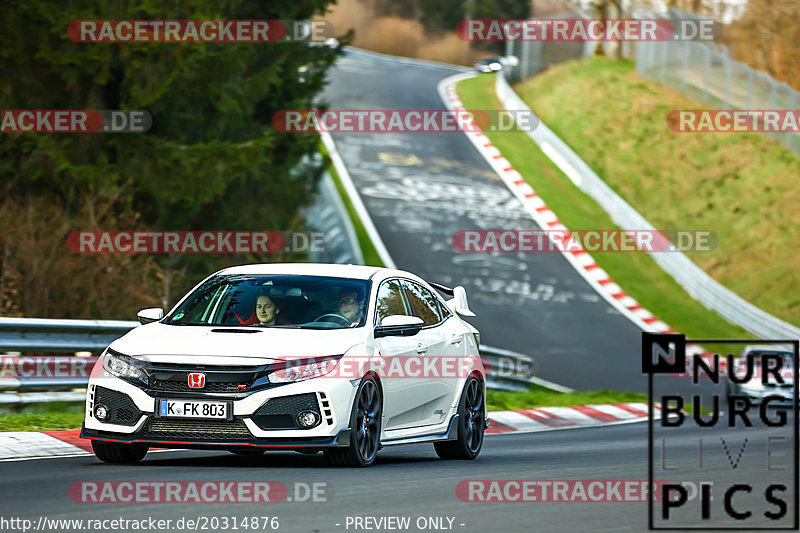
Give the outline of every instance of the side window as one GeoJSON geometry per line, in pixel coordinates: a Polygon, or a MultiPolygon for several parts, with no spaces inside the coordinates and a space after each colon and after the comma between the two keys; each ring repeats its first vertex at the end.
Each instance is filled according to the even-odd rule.
{"type": "Polygon", "coordinates": [[[445,303],[444,304],[441,300],[437,300],[439,301],[440,314],[441,313],[443,319],[449,318],[452,314],[452,313],[445,303]]]}
{"type": "Polygon", "coordinates": [[[408,299],[412,307],[414,316],[421,318],[425,325],[434,325],[440,322],[441,318],[437,300],[433,294],[427,289],[413,282],[404,282],[408,299]]]}
{"type": "Polygon", "coordinates": [[[377,323],[379,326],[383,318],[393,315],[410,315],[406,306],[403,296],[403,292],[399,280],[390,280],[382,284],[378,290],[376,308],[377,323]]]}

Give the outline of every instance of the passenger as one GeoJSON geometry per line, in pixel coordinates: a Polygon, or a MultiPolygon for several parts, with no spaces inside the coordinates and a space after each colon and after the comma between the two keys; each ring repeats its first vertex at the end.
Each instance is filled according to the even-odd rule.
{"type": "Polygon", "coordinates": [[[280,310],[275,304],[269,295],[265,293],[260,293],[257,299],[256,304],[255,312],[258,323],[262,326],[270,326],[283,324],[278,317],[280,310]]]}
{"type": "Polygon", "coordinates": [[[342,289],[339,295],[338,304],[338,312],[349,320],[351,321],[350,327],[359,324],[362,318],[364,298],[360,291],[349,289],[342,289]]]}

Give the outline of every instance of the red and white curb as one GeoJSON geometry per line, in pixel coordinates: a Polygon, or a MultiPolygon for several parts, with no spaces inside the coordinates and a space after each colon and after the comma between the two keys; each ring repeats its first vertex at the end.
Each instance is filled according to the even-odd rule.
{"type": "Polygon", "coordinates": [[[67,431],[27,432],[0,432],[0,460],[11,460],[37,458],[45,458],[65,456],[87,455],[91,453],[91,445],[88,440],[79,438],[80,430],[71,430],[67,431]]]}
{"type": "MultiPolygon", "coordinates": [[[[656,333],[678,333],[655,316],[621,288],[595,261],[591,255],[577,242],[574,250],[560,252],[583,278],[606,300],[614,307],[643,330],[656,333]]],[[[471,127],[464,133],[509,189],[516,196],[533,219],[544,230],[569,231],[542,199],[476,124],[471,123],[471,127]]],[[[441,97],[448,109],[456,111],[467,111],[455,90],[458,82],[476,76],[473,72],[446,77],[439,84],[438,89],[441,97]]],[[[686,344],[686,353],[690,355],[700,354],[707,358],[712,356],[699,345],[686,344]]],[[[545,154],[551,157],[558,154],[545,154]]]]}
{"type": "MultiPolygon", "coordinates": [[[[568,407],[547,407],[514,411],[489,412],[491,426],[486,430],[486,434],[504,434],[516,432],[549,431],[576,427],[635,422],[647,420],[647,403],[620,403],[622,404],[591,405],[568,407]]],[[[92,454],[90,441],[79,437],[80,430],[33,432],[0,432],[0,461],[61,457],[84,456],[92,454]]],[[[656,406],[656,417],[660,416],[659,406],[656,406]]]]}
{"type": "MultiPolygon", "coordinates": [[[[491,412],[489,416],[491,425],[487,432],[493,434],[503,433],[522,432],[550,431],[558,429],[636,422],[647,420],[648,416],[648,404],[639,402],[629,403],[575,406],[569,407],[547,407],[523,410],[491,412]]],[[[654,405],[654,415],[656,419],[660,418],[660,409],[659,405],[654,405]]]]}

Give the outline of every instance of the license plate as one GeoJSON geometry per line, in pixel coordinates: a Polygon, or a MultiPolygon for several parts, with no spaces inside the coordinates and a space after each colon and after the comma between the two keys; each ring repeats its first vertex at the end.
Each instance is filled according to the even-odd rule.
{"type": "Polygon", "coordinates": [[[161,399],[159,403],[159,416],[164,417],[226,419],[228,414],[227,409],[229,404],[222,402],[185,400],[161,399]]]}

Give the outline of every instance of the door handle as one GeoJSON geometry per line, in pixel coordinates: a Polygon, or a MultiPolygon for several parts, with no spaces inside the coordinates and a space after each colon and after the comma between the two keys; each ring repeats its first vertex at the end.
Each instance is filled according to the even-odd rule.
{"type": "Polygon", "coordinates": [[[428,349],[428,346],[426,346],[422,343],[418,343],[417,348],[417,353],[422,354],[426,353],[428,349]]]}
{"type": "Polygon", "coordinates": [[[453,334],[450,340],[450,344],[455,345],[460,345],[463,339],[463,336],[458,334],[453,334]]]}

